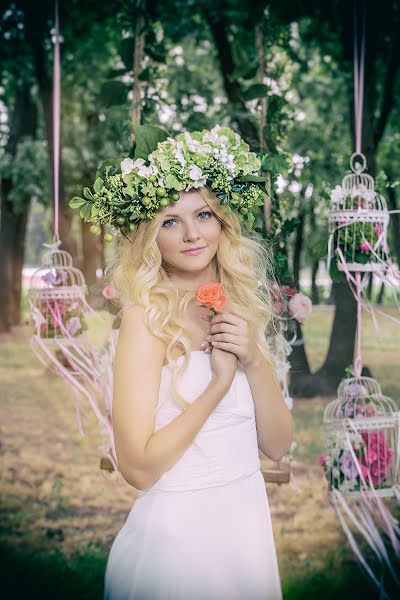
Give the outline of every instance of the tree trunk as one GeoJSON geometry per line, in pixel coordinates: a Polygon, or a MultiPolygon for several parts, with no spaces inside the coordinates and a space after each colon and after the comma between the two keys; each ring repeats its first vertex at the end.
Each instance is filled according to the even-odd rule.
{"type": "MultiPolygon", "coordinates": [[[[17,214],[10,198],[10,194],[12,190],[12,178],[4,177],[1,182],[0,249],[0,254],[2,261],[2,269],[0,269],[0,332],[10,331],[11,327],[20,323],[21,285],[25,243],[24,244],[30,203],[30,197],[21,197],[22,209],[17,214]]],[[[32,102],[30,86],[27,82],[22,82],[22,89],[17,92],[15,105],[10,118],[10,131],[8,141],[5,150],[11,157],[15,157],[19,141],[26,136],[35,137],[37,121],[37,106],[32,102]]]]}
{"type": "Polygon", "coordinates": [[[295,241],[294,245],[293,258],[293,271],[294,285],[295,289],[300,291],[300,277],[301,257],[301,253],[303,244],[304,222],[304,214],[299,214],[299,223],[296,229],[295,241]]]}
{"type": "Polygon", "coordinates": [[[382,282],[381,285],[377,300],[377,304],[380,305],[382,304],[383,300],[383,298],[385,286],[384,282],[382,282]]]}
{"type": "Polygon", "coordinates": [[[26,233],[28,221],[30,202],[30,197],[27,201],[26,208],[22,214],[17,216],[15,224],[15,230],[11,251],[13,259],[11,263],[12,273],[12,278],[11,282],[12,286],[12,325],[16,326],[21,324],[21,305],[22,283],[22,273],[24,261],[26,233]]]}
{"type": "Polygon", "coordinates": [[[312,265],[311,282],[311,300],[313,305],[319,305],[320,303],[319,296],[319,292],[316,281],[319,267],[319,259],[314,261],[312,265]]]}
{"type": "MultiPolygon", "coordinates": [[[[398,265],[400,266],[400,213],[395,213],[390,216],[390,221],[392,225],[394,240],[395,251],[398,265]]],[[[395,188],[388,187],[388,206],[389,210],[397,210],[398,208],[395,188]]]]}
{"type": "Polygon", "coordinates": [[[81,222],[82,244],[83,262],[82,269],[88,289],[88,295],[89,293],[88,302],[91,304],[97,292],[96,287],[98,280],[96,273],[99,264],[102,251],[101,247],[102,245],[102,241],[100,236],[96,236],[90,233],[90,223],[81,222]]]}
{"type": "Polygon", "coordinates": [[[305,397],[312,397],[316,395],[334,395],[346,369],[353,362],[355,342],[356,322],[356,302],[347,282],[333,282],[332,291],[334,295],[336,307],[329,348],[325,361],[321,368],[313,375],[298,373],[291,377],[291,393],[305,397]]]}

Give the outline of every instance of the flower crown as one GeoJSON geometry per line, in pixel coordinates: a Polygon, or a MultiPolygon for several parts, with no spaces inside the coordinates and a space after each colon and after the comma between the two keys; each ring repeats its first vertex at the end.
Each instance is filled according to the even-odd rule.
{"type": "MultiPolygon", "coordinates": [[[[70,208],[79,209],[80,217],[85,221],[94,223],[89,230],[94,234],[100,234],[100,224],[107,224],[116,235],[125,235],[135,230],[140,220],[153,219],[158,210],[180,199],[179,191],[210,185],[227,215],[233,210],[237,210],[239,221],[251,228],[255,220],[253,210],[263,205],[266,195],[266,178],[257,175],[262,162],[237,133],[230,128],[217,125],[211,129],[180,134],[174,139],[161,128],[150,126],[134,126],[135,145],[133,158],[113,159],[104,162],[99,169],[92,190],[86,186],[83,191],[84,198],[74,197],[69,203],[70,208]]],[[[112,233],[105,233],[104,240],[111,241],[113,237],[112,233]]]]}

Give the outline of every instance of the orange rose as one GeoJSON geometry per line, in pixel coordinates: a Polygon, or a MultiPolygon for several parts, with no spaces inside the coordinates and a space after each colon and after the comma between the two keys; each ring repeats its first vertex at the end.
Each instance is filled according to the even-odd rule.
{"type": "Polygon", "coordinates": [[[211,310],[214,315],[222,310],[225,305],[227,301],[227,296],[222,292],[222,283],[210,283],[199,287],[197,293],[196,297],[202,305],[211,310]]]}

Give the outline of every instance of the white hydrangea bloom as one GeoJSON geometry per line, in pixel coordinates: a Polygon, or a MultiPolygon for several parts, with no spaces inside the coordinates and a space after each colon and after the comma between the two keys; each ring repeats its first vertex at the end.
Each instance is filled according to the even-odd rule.
{"type": "Polygon", "coordinates": [[[219,135],[218,132],[220,128],[220,126],[216,126],[204,134],[203,139],[204,142],[210,142],[216,144],[221,144],[224,142],[228,142],[228,139],[226,135],[219,135]]]}
{"type": "Polygon", "coordinates": [[[134,167],[134,163],[132,159],[130,158],[126,158],[122,160],[120,166],[122,173],[129,174],[132,170],[134,167]]]}
{"type": "Polygon", "coordinates": [[[188,174],[191,179],[195,181],[199,180],[203,177],[203,173],[201,169],[196,165],[192,163],[189,167],[188,174]]]}

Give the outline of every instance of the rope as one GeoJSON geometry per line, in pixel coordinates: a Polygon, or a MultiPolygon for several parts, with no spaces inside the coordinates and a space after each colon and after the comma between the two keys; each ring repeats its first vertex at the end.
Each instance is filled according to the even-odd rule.
{"type": "Polygon", "coordinates": [[[58,0],[55,0],[55,33],[53,59],[53,181],[54,219],[54,241],[59,240],[59,171],[60,149],[60,107],[61,103],[60,82],[60,56],[59,33],[58,6],[58,0]]]}

